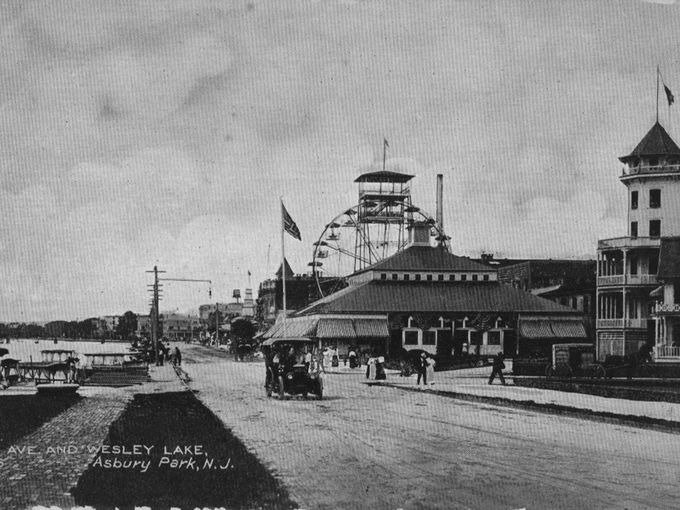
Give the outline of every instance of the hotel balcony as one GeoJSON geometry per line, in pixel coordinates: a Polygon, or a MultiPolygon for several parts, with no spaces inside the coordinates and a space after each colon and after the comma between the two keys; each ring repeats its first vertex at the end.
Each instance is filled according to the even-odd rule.
{"type": "Polygon", "coordinates": [[[656,237],[635,237],[625,236],[627,237],[622,237],[598,240],[598,250],[613,250],[620,249],[618,250],[640,248],[660,248],[660,238],[656,237]]]}
{"type": "Polygon", "coordinates": [[[596,329],[647,329],[649,318],[632,318],[627,319],[619,318],[613,319],[597,319],[596,324],[596,329]]]}
{"type": "Polygon", "coordinates": [[[680,165],[659,165],[653,166],[637,165],[639,166],[623,167],[621,176],[620,177],[621,180],[641,175],[662,175],[667,174],[680,173],[680,165]]]}
{"type": "Polygon", "coordinates": [[[597,286],[600,287],[614,286],[633,285],[638,285],[653,286],[658,285],[656,274],[644,274],[630,275],[619,274],[615,275],[601,276],[597,277],[597,286]]]}

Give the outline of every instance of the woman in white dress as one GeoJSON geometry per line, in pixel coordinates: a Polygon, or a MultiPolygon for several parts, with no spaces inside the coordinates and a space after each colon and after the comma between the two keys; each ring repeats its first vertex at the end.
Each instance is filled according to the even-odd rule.
{"type": "Polygon", "coordinates": [[[427,382],[430,386],[434,384],[434,370],[435,362],[434,358],[430,355],[428,355],[427,358],[427,366],[426,370],[427,374],[427,382]]]}

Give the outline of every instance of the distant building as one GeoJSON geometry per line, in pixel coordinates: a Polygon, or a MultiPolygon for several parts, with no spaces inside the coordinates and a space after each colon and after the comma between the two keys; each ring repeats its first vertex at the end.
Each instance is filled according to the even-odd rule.
{"type": "Polygon", "coordinates": [[[249,318],[253,318],[255,315],[255,303],[253,297],[252,289],[246,287],[245,291],[245,295],[242,306],[241,316],[249,318]]]}
{"type": "Polygon", "coordinates": [[[643,344],[656,345],[654,352],[657,361],[680,361],[680,352],[673,348],[673,323],[678,312],[674,312],[674,302],[666,299],[675,299],[668,286],[664,291],[663,306],[655,317],[657,295],[650,295],[659,285],[658,276],[672,286],[676,253],[673,247],[673,241],[669,241],[664,252],[664,272],[660,275],[660,251],[664,245],[662,238],[680,235],[680,149],[657,121],[630,154],[619,158],[624,165],[620,179],[627,189],[628,213],[628,236],[598,240],[597,317],[597,350],[599,360],[609,355],[627,355],[637,353],[643,344]],[[664,333],[659,334],[658,327],[668,327],[664,333]]]}
{"type": "Polygon", "coordinates": [[[597,260],[551,259],[494,259],[492,255],[484,254],[479,261],[497,268],[499,281],[527,291],[533,294],[571,308],[584,314],[586,321],[589,338],[594,340],[595,328],[596,279],[597,265],[597,260]]]}
{"type": "Polygon", "coordinates": [[[160,315],[160,319],[162,326],[163,336],[169,340],[174,341],[185,341],[190,340],[198,336],[201,326],[199,317],[185,314],[175,313],[165,313],[160,315]]]}
{"type": "MultiPolygon", "coordinates": [[[[255,309],[255,318],[258,323],[270,325],[274,323],[279,313],[283,308],[283,282],[282,278],[283,270],[281,265],[276,273],[276,278],[266,280],[259,285],[258,297],[255,309]]],[[[316,280],[312,275],[295,274],[291,268],[287,260],[284,260],[286,277],[286,308],[288,312],[296,311],[306,306],[318,298],[318,292],[316,280]]]]}

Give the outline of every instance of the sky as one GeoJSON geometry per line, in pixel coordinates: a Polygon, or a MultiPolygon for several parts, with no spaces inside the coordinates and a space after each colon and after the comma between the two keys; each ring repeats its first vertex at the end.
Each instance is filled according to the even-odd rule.
{"type": "MultiPolygon", "coordinates": [[[[414,203],[434,214],[436,173],[444,174],[444,224],[455,254],[475,256],[488,251],[498,257],[595,258],[597,239],[626,235],[626,195],[618,157],[630,152],[655,122],[656,65],[660,66],[664,83],[680,97],[680,5],[667,1],[576,2],[339,0],[261,1],[0,1],[0,321],[74,319],[148,309],[149,270],[156,264],[169,277],[213,280],[211,299],[206,284],[167,283],[161,309],[189,310],[200,303],[230,300],[233,288],[256,287],[276,270],[281,258],[279,196],[302,232],[302,243],[287,237],[286,254],[295,272],[306,272],[313,244],[331,219],[357,202],[356,176],[380,165],[384,139],[388,139],[387,167],[416,175],[412,186],[414,203]]],[[[661,96],[660,121],[680,141],[679,104],[669,109],[661,96]]]]}

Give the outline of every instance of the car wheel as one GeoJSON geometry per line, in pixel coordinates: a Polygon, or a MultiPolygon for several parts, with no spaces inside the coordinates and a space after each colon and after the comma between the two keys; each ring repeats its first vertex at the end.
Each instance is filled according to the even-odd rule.
{"type": "Polygon", "coordinates": [[[279,396],[280,399],[283,400],[285,396],[284,384],[284,380],[282,376],[279,376],[278,380],[279,386],[278,390],[279,396]]]}
{"type": "Polygon", "coordinates": [[[476,367],[484,367],[485,365],[486,364],[484,359],[478,359],[476,363],[476,367]]]}

